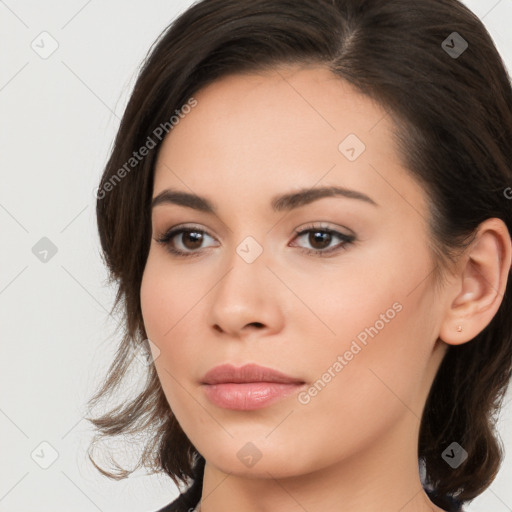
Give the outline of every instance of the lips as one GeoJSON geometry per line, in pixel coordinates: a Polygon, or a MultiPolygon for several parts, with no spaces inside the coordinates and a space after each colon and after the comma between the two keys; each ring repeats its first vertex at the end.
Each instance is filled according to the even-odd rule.
{"type": "Polygon", "coordinates": [[[226,409],[245,411],[263,408],[272,404],[299,390],[305,383],[304,381],[287,375],[272,369],[251,364],[238,368],[228,364],[215,367],[207,372],[201,382],[205,395],[214,405],[226,409]]]}
{"type": "Polygon", "coordinates": [[[238,368],[229,364],[224,364],[213,368],[205,374],[201,382],[203,384],[239,383],[262,382],[288,384],[304,384],[304,381],[287,375],[276,370],[254,364],[247,364],[238,368]]]}

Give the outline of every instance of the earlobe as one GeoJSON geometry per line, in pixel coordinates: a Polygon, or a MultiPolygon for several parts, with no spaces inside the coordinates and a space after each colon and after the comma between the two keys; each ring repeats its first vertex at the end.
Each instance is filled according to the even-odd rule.
{"type": "Polygon", "coordinates": [[[466,250],[460,259],[460,266],[454,283],[449,289],[454,294],[440,329],[439,337],[448,344],[457,345],[464,343],[473,339],[492,321],[502,302],[510,272],[512,255],[512,245],[510,235],[504,222],[496,218],[485,220],[479,227],[477,234],[471,245],[466,250]]]}

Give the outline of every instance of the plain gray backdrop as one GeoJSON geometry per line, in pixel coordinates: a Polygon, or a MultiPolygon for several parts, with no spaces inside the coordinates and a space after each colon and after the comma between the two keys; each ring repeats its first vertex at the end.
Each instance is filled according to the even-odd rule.
{"type": "MultiPolygon", "coordinates": [[[[108,316],[115,292],[105,285],[106,272],[101,261],[94,214],[95,191],[139,66],[151,44],[175,16],[193,3],[189,0],[145,1],[98,0],[48,1],[0,0],[0,153],[1,157],[0,216],[0,324],[1,330],[0,391],[0,512],[54,512],[62,509],[77,512],[154,511],[176,497],[177,490],[168,477],[136,473],[120,483],[101,476],[84,457],[92,432],[84,418],[86,401],[103,377],[116,347],[115,322],[108,316]]],[[[498,426],[507,454],[503,468],[490,488],[467,509],[472,512],[512,512],[512,416],[509,392],[498,426]]],[[[512,0],[466,0],[466,4],[482,19],[495,41],[510,71],[512,66],[512,0]]]]}

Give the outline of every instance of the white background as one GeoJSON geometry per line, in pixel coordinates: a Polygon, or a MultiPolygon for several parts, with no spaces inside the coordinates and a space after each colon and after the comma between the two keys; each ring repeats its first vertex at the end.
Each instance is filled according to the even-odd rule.
{"type": "MultiPolygon", "coordinates": [[[[0,512],[91,511],[154,511],[171,501],[178,493],[168,477],[137,473],[118,483],[100,475],[84,458],[91,431],[83,418],[86,400],[101,380],[115,349],[114,324],[109,316],[114,291],[105,285],[106,272],[100,257],[94,214],[96,188],[139,66],[151,44],[174,17],[193,3],[189,0],[70,1],[0,0],[0,153],[1,157],[0,216],[0,324],[1,330],[0,391],[0,512]],[[57,51],[44,60],[30,46],[44,30],[58,43],[57,51]],[[32,253],[32,248],[42,237],[50,238],[58,252],[45,264],[32,253]],[[58,452],[58,459],[47,469],[43,469],[31,458],[50,463],[51,448],[38,446],[45,440],[58,452]]],[[[498,428],[508,453],[503,467],[489,490],[471,504],[467,511],[504,512],[512,510],[512,463],[512,407],[509,392],[498,428]]],[[[512,71],[512,0],[469,0],[465,2],[485,22],[508,66],[512,71]]],[[[51,40],[46,38],[45,48],[50,48],[51,40]]]]}

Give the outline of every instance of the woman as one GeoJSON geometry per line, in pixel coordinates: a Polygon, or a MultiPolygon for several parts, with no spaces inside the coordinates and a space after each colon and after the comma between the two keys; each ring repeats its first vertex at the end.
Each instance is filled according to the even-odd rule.
{"type": "MultiPolygon", "coordinates": [[[[97,219],[105,261],[118,287],[117,304],[125,315],[126,333],[105,384],[91,400],[92,406],[115,390],[140,347],[149,357],[146,386],[138,396],[92,421],[102,436],[147,434],[139,465],[165,473],[188,489],[161,511],[404,511],[457,510],[483,492],[495,477],[503,457],[492,423],[510,379],[512,351],[511,241],[512,221],[512,90],[504,65],[482,23],[457,0],[202,0],[183,13],[157,41],[140,72],[98,190],[97,219]]],[[[131,471],[118,467],[103,473],[122,479],[131,471]]]]}

